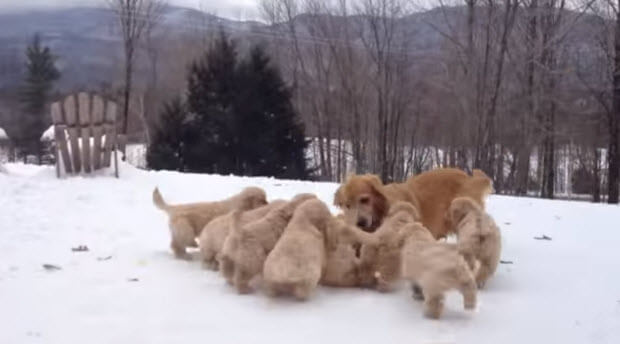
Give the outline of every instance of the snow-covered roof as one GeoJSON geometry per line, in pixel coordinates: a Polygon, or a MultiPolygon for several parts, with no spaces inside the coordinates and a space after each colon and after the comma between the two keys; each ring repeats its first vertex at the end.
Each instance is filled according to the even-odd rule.
{"type": "Polygon", "coordinates": [[[54,139],[54,128],[52,124],[42,135],[40,139],[42,141],[53,141],[54,139]]]}
{"type": "Polygon", "coordinates": [[[0,127],[0,140],[7,140],[9,139],[7,134],[6,133],[3,128],[0,127]]]}

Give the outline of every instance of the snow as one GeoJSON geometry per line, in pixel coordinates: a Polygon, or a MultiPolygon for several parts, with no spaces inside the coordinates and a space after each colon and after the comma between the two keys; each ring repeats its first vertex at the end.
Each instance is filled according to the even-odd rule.
{"type": "Polygon", "coordinates": [[[54,125],[52,125],[45,130],[40,139],[40,141],[52,141],[55,139],[54,130],[54,125]]]}
{"type": "Polygon", "coordinates": [[[503,230],[503,259],[514,263],[500,265],[497,273],[479,294],[479,306],[476,312],[464,312],[459,294],[449,294],[445,315],[439,321],[423,318],[420,304],[413,300],[405,286],[393,293],[383,294],[371,290],[319,288],[313,298],[305,303],[269,298],[261,294],[238,296],[217,273],[202,270],[199,263],[175,260],[168,248],[167,217],[151,204],[151,190],[158,185],[168,202],[184,202],[224,198],[248,185],[257,185],[266,189],[270,199],[292,196],[299,192],[313,192],[330,205],[336,184],[276,180],[268,178],[251,178],[144,171],[121,163],[120,179],[107,176],[56,179],[54,167],[16,164],[6,164],[9,174],[0,177],[0,343],[169,343],[184,342],[245,343],[544,343],[620,343],[620,239],[618,207],[585,203],[491,196],[487,207],[503,230]],[[70,248],[87,244],[89,252],[72,252],[70,248]],[[43,264],[58,265],[62,270],[45,271],[43,264]],[[549,242],[533,239],[543,234],[553,238],[549,242]]]}

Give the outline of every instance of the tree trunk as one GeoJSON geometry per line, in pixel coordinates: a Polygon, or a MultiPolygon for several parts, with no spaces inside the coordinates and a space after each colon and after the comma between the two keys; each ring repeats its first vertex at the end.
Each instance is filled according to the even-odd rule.
{"type": "MultiPolygon", "coordinates": [[[[613,107],[612,112],[608,118],[609,139],[608,148],[608,160],[609,164],[608,173],[608,203],[613,204],[617,204],[619,200],[619,188],[620,158],[620,154],[618,147],[620,112],[620,10],[616,12],[614,54],[613,83],[613,107]]],[[[618,0],[618,5],[620,5],[620,0],[618,0]]]]}

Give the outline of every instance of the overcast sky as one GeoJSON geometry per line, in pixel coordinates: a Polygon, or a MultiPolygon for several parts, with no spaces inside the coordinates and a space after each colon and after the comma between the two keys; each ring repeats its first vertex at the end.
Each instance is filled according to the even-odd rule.
{"type": "MultiPolygon", "coordinates": [[[[259,0],[167,0],[169,4],[186,7],[190,7],[203,10],[217,15],[234,19],[255,19],[258,15],[257,4],[259,0]]],[[[89,6],[95,6],[104,4],[106,0],[0,0],[0,11],[5,10],[11,10],[23,7],[33,8],[46,7],[89,6]]]]}

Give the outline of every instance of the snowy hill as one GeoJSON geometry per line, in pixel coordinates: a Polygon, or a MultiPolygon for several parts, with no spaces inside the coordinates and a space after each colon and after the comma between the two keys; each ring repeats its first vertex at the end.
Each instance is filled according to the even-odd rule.
{"type": "Polygon", "coordinates": [[[0,175],[0,343],[177,343],[182,342],[229,343],[620,343],[620,233],[617,228],[620,218],[619,207],[581,203],[491,196],[488,209],[502,229],[504,250],[501,259],[512,264],[501,264],[496,275],[479,294],[480,304],[476,312],[464,312],[459,294],[449,294],[445,315],[440,321],[425,319],[422,315],[421,305],[413,300],[405,286],[395,293],[382,294],[370,290],[321,288],[306,304],[287,300],[272,300],[261,294],[238,296],[216,273],[202,270],[199,263],[174,260],[168,249],[168,231],[165,216],[151,204],[151,191],[157,184],[168,201],[183,202],[224,198],[248,185],[265,187],[270,199],[292,196],[300,192],[313,192],[330,205],[336,184],[142,171],[123,164],[120,180],[105,176],[93,178],[80,177],[56,180],[54,168],[8,164],[9,175],[0,175]],[[89,252],[72,252],[71,248],[87,244],[89,252]],[[54,264],[62,269],[53,271],[44,270],[42,264],[54,264]],[[534,240],[544,234],[553,240],[534,240]]]}

